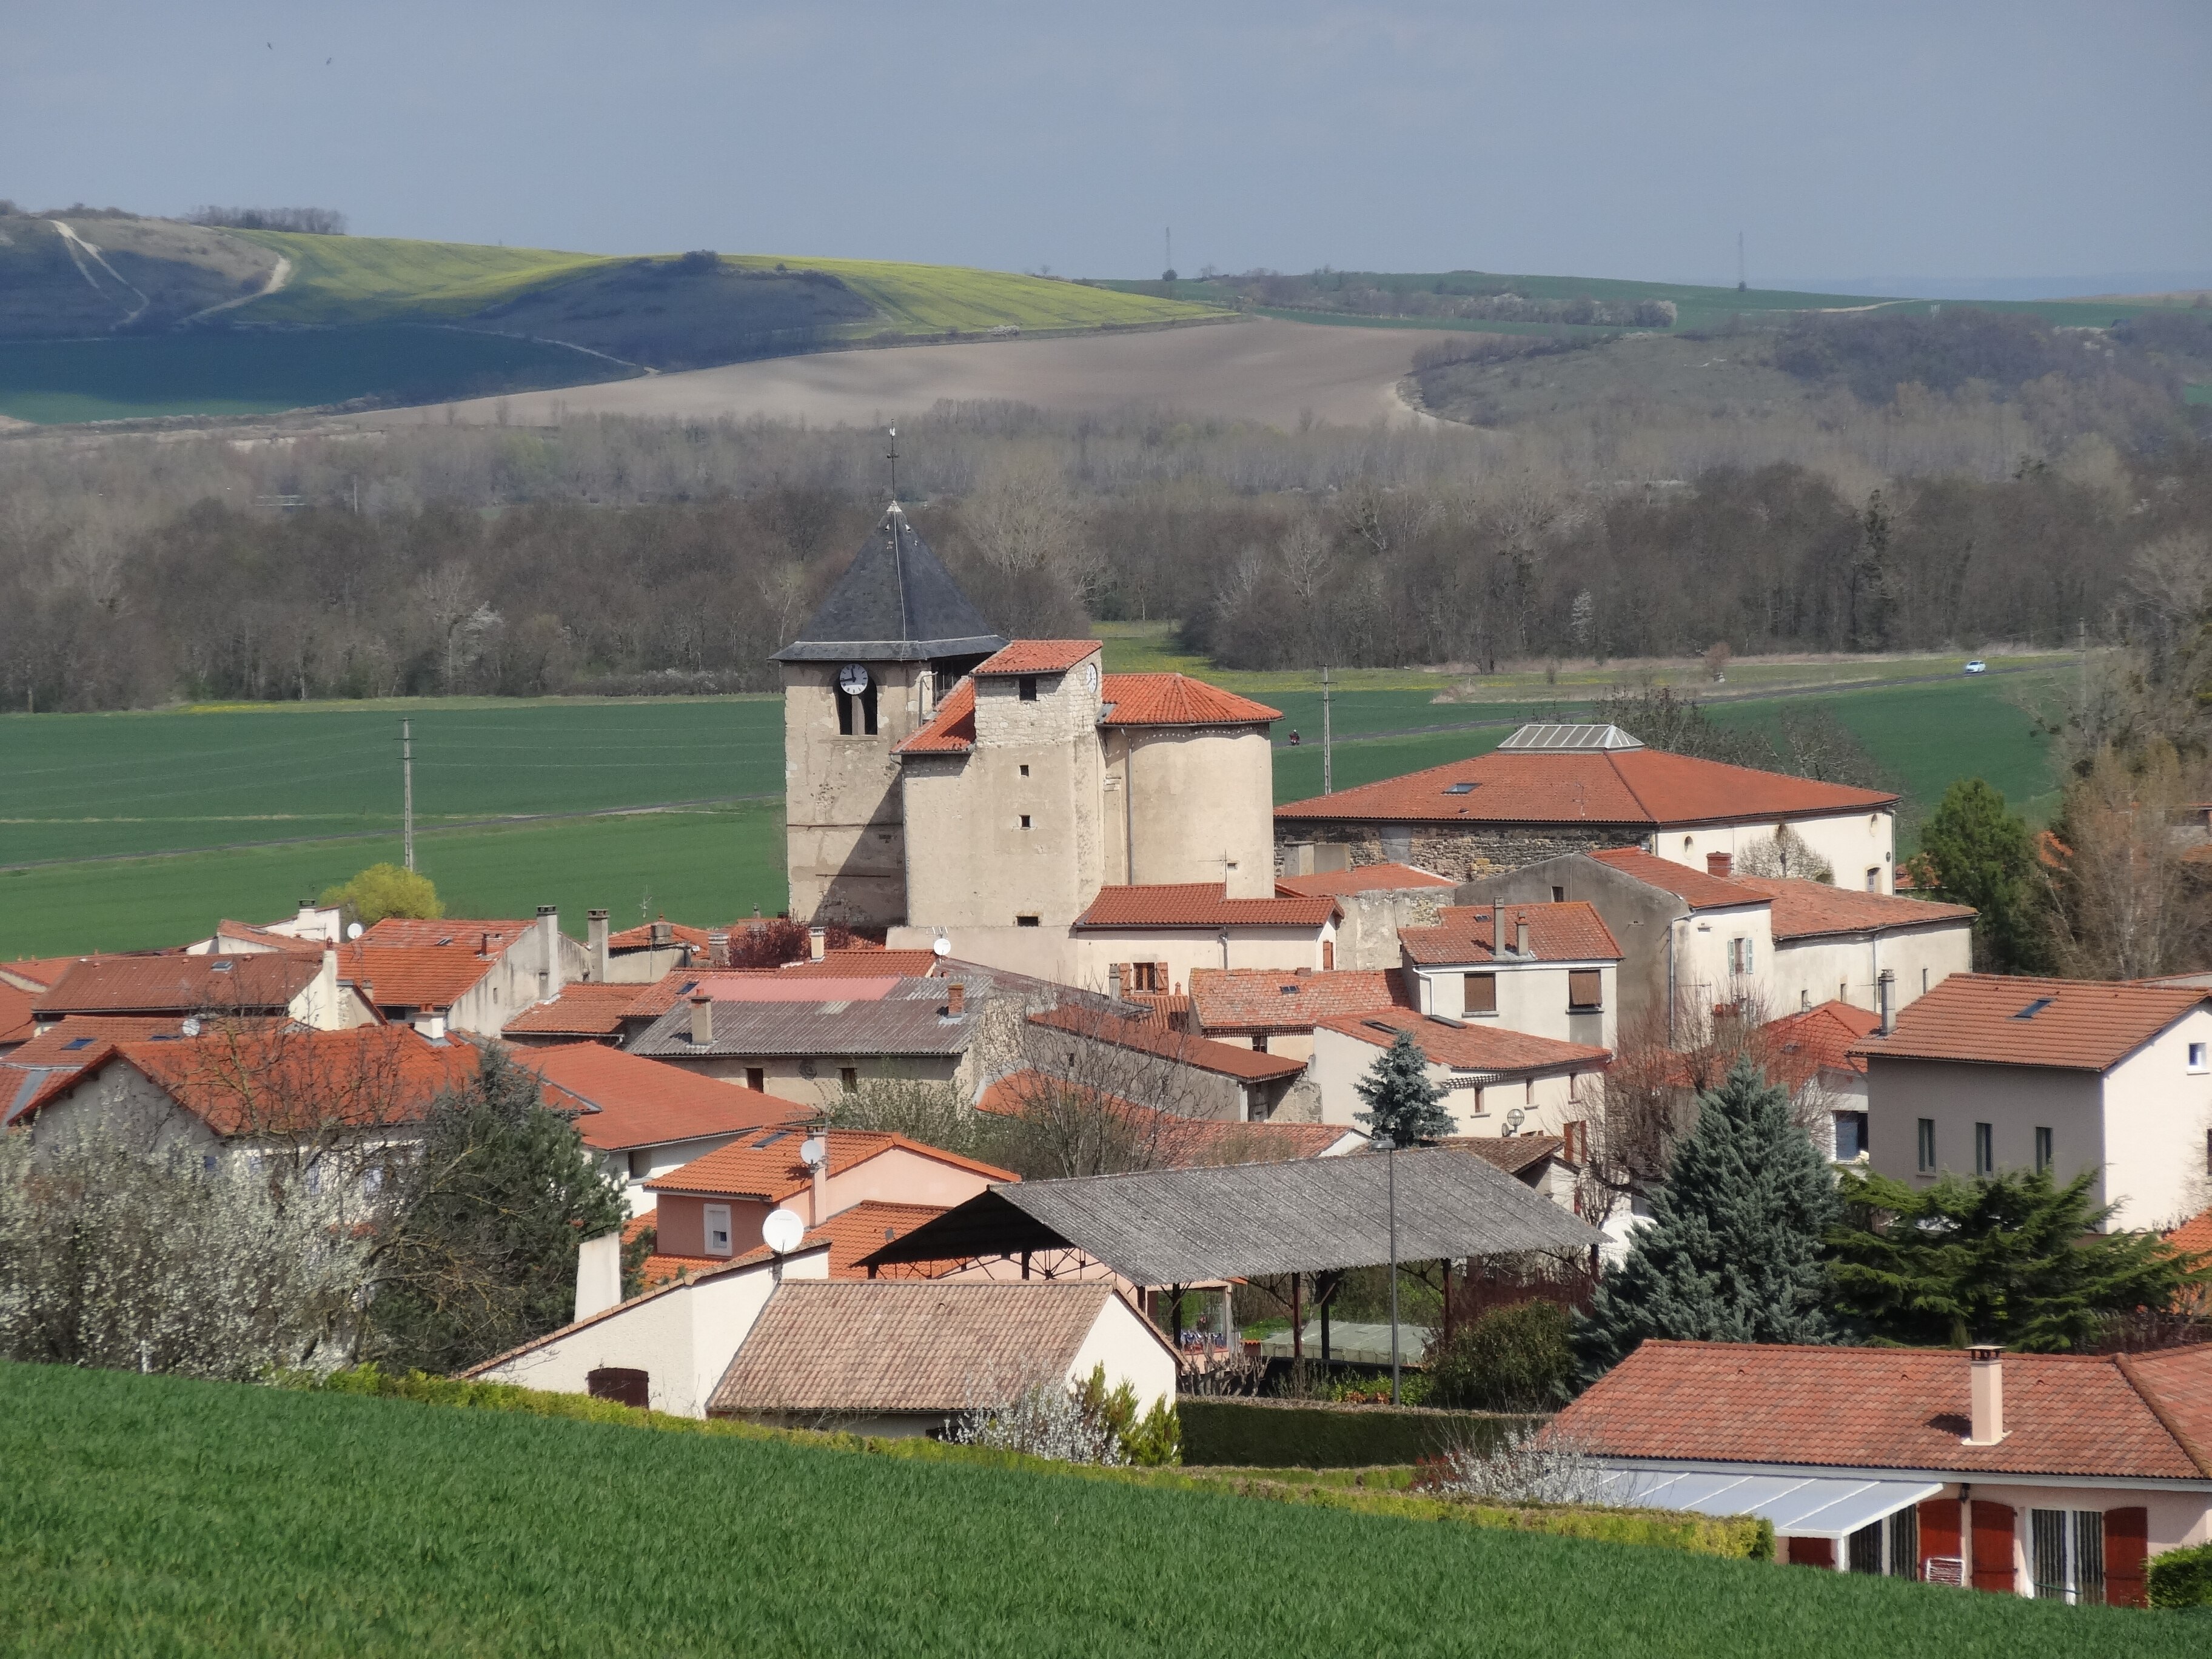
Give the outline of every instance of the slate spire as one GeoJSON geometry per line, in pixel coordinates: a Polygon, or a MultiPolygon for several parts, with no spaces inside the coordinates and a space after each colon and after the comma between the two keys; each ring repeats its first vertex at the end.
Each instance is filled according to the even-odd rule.
{"type": "Polygon", "coordinates": [[[968,599],[925,541],[915,532],[895,500],[851,564],[791,644],[774,655],[776,661],[871,660],[899,661],[984,656],[1006,644],[968,599]]]}

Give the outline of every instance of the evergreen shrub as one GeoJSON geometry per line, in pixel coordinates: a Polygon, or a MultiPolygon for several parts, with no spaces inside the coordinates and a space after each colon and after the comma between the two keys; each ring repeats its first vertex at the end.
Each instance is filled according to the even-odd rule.
{"type": "Polygon", "coordinates": [[[1498,1412],[1546,1411],[1564,1404],[1572,1396],[1577,1366],[1571,1343],[1573,1315],[1568,1308],[1551,1300],[1537,1299],[1488,1310],[1469,1324],[1455,1330],[1449,1342],[1432,1351],[1427,1362],[1431,1382],[1427,1402],[1437,1406],[1498,1412]]]}
{"type": "Polygon", "coordinates": [[[2169,1552],[2151,1560],[2148,1572],[2148,1599],[2152,1607],[2173,1609],[2202,1608],[2212,1609],[2212,1543],[2169,1552]]]}

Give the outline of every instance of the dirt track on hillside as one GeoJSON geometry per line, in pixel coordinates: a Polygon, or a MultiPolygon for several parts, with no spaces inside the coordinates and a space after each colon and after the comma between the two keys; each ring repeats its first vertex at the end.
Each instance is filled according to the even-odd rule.
{"type": "Polygon", "coordinates": [[[1136,333],[833,352],[350,417],[357,424],[382,427],[406,422],[494,422],[502,404],[513,425],[550,425],[556,404],[568,412],[671,417],[760,416],[824,424],[873,424],[925,412],[939,400],[1011,400],[1068,412],[1104,412],[1138,404],[1186,414],[1293,426],[1304,416],[1338,424],[1425,423],[1432,420],[1402,404],[1395,390],[1420,347],[1455,337],[1431,331],[1316,325],[1261,319],[1136,333]]]}

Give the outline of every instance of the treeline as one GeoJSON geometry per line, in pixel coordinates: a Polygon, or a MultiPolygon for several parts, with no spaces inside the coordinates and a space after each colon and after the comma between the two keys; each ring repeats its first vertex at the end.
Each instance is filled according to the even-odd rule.
{"type": "Polygon", "coordinates": [[[184,215],[186,222],[202,226],[335,235],[346,235],[349,223],[345,214],[328,209],[307,207],[255,208],[202,205],[184,215]]]}

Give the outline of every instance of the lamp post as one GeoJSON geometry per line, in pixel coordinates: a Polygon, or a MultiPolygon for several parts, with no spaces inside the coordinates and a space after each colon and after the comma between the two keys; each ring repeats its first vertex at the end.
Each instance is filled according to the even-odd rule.
{"type": "Polygon", "coordinates": [[[1389,1136],[1377,1137],[1385,1152],[1388,1184],[1388,1230],[1389,1233],[1391,1382],[1390,1401],[1395,1406],[1400,1404],[1401,1368],[1399,1328],[1398,1258],[1395,1219],[1395,1141],[1389,1136]]]}

